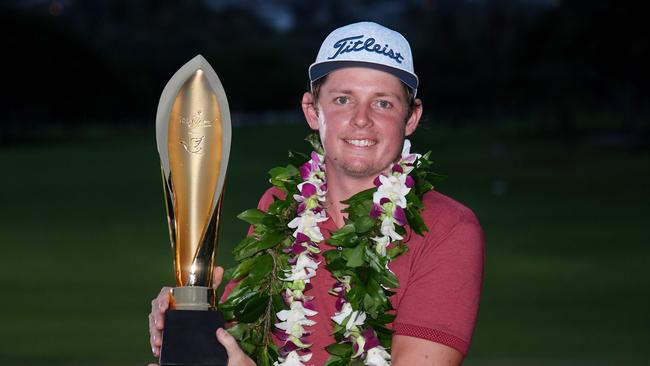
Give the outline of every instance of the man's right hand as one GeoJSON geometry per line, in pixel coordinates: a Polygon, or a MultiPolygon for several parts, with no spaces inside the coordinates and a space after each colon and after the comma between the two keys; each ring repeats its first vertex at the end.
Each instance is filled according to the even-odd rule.
{"type": "MultiPolygon", "coordinates": [[[[171,287],[163,287],[158,295],[151,303],[151,311],[149,315],[149,323],[150,343],[153,356],[157,358],[160,357],[160,351],[162,343],[162,334],[164,327],[164,316],[165,312],[169,307],[171,296],[171,287]]],[[[213,271],[213,283],[212,285],[215,289],[222,283],[224,268],[216,266],[213,271]]]]}
{"type": "MultiPolygon", "coordinates": [[[[171,287],[163,287],[157,297],[151,301],[152,307],[149,316],[149,323],[150,341],[152,352],[155,358],[159,358],[162,341],[162,332],[164,328],[164,316],[165,312],[169,307],[171,295],[171,287]]],[[[255,362],[243,352],[234,338],[228,332],[220,328],[214,331],[217,339],[225,348],[228,356],[228,366],[255,366],[255,362]]],[[[215,267],[213,274],[213,288],[217,288],[222,282],[224,271],[222,267],[215,267]]],[[[148,366],[158,366],[153,363],[148,366]]]]}
{"type": "Polygon", "coordinates": [[[169,306],[171,295],[171,287],[163,287],[158,295],[151,303],[151,311],[149,315],[149,328],[151,349],[154,357],[158,358],[160,355],[160,351],[162,343],[162,332],[164,328],[164,315],[169,306]]]}

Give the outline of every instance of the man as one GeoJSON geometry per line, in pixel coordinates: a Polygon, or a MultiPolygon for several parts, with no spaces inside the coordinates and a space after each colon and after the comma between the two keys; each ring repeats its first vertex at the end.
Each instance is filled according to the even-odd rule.
{"type": "MultiPolygon", "coordinates": [[[[361,22],[336,29],[323,42],[315,62],[309,69],[311,90],[302,96],[302,108],[309,127],[318,131],[325,151],[325,167],[327,179],[326,209],[329,219],[318,226],[327,234],[344,225],[343,201],[356,193],[373,187],[375,178],[386,171],[400,156],[405,138],[416,130],[422,114],[422,102],[415,98],[418,80],[414,72],[409,43],[400,34],[375,23],[361,22]]],[[[398,278],[401,286],[390,300],[396,310],[391,355],[392,365],[459,365],[468,349],[477,314],[483,266],[483,239],[479,224],[472,212],[451,199],[432,191],[425,195],[422,216],[429,230],[424,237],[413,234],[405,241],[410,251],[390,263],[390,268],[398,278]]],[[[308,364],[321,365],[327,358],[326,346],[333,342],[330,317],[334,312],[334,297],[326,294],[333,280],[324,267],[311,280],[316,298],[316,328],[311,336],[313,357],[308,364]]],[[[154,355],[159,356],[163,315],[168,306],[168,291],[166,287],[152,303],[150,318],[151,347],[154,355]]],[[[234,339],[221,328],[215,335],[228,351],[231,365],[248,365],[255,364],[241,350],[234,339]]],[[[260,201],[260,208],[266,209],[277,191],[269,190],[260,201]]],[[[223,270],[215,269],[215,283],[220,284],[223,270]]],[[[326,250],[332,248],[325,241],[319,245],[326,250]]]]}

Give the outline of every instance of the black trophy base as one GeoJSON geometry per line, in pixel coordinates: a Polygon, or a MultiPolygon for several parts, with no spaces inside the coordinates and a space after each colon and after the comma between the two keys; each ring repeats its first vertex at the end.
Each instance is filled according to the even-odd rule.
{"type": "Polygon", "coordinates": [[[161,366],[181,365],[186,366],[227,366],[227,355],[225,349],[218,341],[216,337],[216,330],[220,327],[224,328],[224,321],[222,313],[215,311],[173,310],[167,310],[165,316],[162,347],[159,361],[161,366]]]}

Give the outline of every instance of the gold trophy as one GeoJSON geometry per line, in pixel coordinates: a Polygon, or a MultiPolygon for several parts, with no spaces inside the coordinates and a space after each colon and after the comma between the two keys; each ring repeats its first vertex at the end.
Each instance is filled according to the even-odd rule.
{"type": "Polygon", "coordinates": [[[170,310],[166,311],[160,365],[227,365],[226,351],[217,340],[215,334],[216,329],[223,326],[223,315],[216,311],[215,294],[212,288],[212,274],[217,243],[224,186],[231,142],[231,126],[229,108],[225,92],[217,75],[209,64],[202,56],[198,55],[188,62],[177,71],[164,88],[158,107],[156,121],[157,146],[160,157],[169,229],[174,258],[176,286],[172,291],[170,310]]]}

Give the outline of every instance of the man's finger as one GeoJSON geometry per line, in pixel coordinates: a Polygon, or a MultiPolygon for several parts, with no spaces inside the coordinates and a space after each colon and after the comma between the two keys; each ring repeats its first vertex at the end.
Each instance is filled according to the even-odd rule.
{"type": "Polygon", "coordinates": [[[240,348],[234,337],[222,328],[219,328],[216,333],[217,338],[220,343],[225,347],[228,357],[231,360],[237,359],[242,356],[243,351],[240,348]]]}
{"type": "Polygon", "coordinates": [[[223,278],[224,270],[221,266],[216,266],[213,271],[213,278],[212,285],[213,289],[217,289],[221,283],[223,278]]]}

